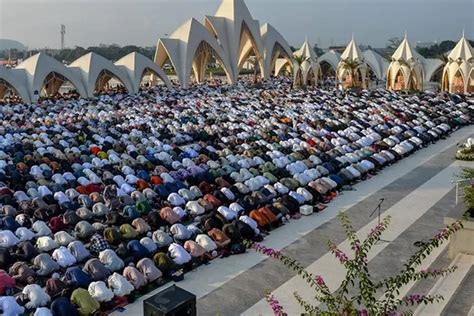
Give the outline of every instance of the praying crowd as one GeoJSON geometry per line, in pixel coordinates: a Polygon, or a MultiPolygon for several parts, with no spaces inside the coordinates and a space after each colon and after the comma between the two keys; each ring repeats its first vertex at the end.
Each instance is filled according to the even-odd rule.
{"type": "Polygon", "coordinates": [[[270,236],[272,230],[302,216],[320,212],[344,190],[351,190],[355,183],[369,179],[386,167],[470,124],[474,109],[474,101],[462,96],[428,92],[418,95],[405,95],[383,90],[355,92],[343,92],[332,89],[290,90],[290,83],[282,79],[271,79],[258,88],[242,83],[232,86],[197,86],[186,90],[153,87],[134,95],[115,93],[104,94],[92,100],[74,99],[45,100],[35,105],[8,104],[0,107],[0,314],[12,316],[28,313],[35,315],[89,315],[108,312],[171,280],[179,281],[198,265],[245,252],[244,240],[259,242],[270,236]]]}

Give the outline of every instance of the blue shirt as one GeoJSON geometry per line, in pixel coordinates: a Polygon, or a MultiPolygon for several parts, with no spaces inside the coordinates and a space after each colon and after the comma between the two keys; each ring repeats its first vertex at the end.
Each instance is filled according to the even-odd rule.
{"type": "Polygon", "coordinates": [[[71,267],[67,269],[65,275],[65,279],[69,284],[69,282],[79,287],[85,288],[87,289],[92,280],[91,276],[85,272],[79,267],[75,266],[76,267],[71,267]]]}
{"type": "Polygon", "coordinates": [[[133,240],[129,242],[128,241],[127,247],[130,252],[132,255],[136,260],[141,259],[149,255],[149,253],[146,247],[145,247],[137,240],[133,240]]]}
{"type": "Polygon", "coordinates": [[[52,302],[51,307],[51,311],[53,315],[54,316],[65,316],[63,315],[72,316],[79,316],[78,310],[76,308],[70,301],[69,298],[65,297],[59,297],[52,302]]]}

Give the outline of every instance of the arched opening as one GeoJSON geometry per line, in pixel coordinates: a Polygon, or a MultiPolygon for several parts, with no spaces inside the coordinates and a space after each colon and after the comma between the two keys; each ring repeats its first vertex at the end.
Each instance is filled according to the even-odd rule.
{"type": "Polygon", "coordinates": [[[286,64],[290,65],[291,67],[291,59],[281,45],[278,42],[274,44],[272,51],[270,69],[270,75],[274,76],[278,76],[278,73],[274,72],[276,71],[276,67],[277,61],[280,57],[286,60],[284,68],[285,67],[287,68],[286,64]]]}
{"type": "Polygon", "coordinates": [[[287,77],[291,77],[291,76],[293,72],[293,70],[292,63],[287,63],[284,67],[280,72],[280,74],[281,74],[287,77]]]}
{"type": "Polygon", "coordinates": [[[0,78],[0,101],[6,103],[20,103],[23,101],[21,97],[15,88],[8,82],[4,79],[0,78]]]}
{"type": "Polygon", "coordinates": [[[168,52],[168,51],[161,41],[160,41],[157,48],[155,56],[155,62],[165,73],[168,77],[170,81],[172,84],[176,84],[179,80],[178,81],[176,70],[168,52]]]}
{"type": "Polygon", "coordinates": [[[292,62],[286,59],[284,61],[280,61],[278,58],[276,64],[275,69],[275,71],[274,75],[276,76],[280,76],[291,77],[293,73],[292,68],[292,62]],[[281,62],[281,64],[277,64],[280,62],[281,62]]]}
{"type": "Polygon", "coordinates": [[[228,72],[224,63],[219,55],[211,45],[205,41],[201,41],[196,49],[194,53],[192,67],[194,76],[194,80],[199,83],[206,81],[206,78],[213,79],[230,78],[230,74],[228,72]]]}
{"type": "Polygon", "coordinates": [[[306,86],[311,87],[316,87],[317,85],[317,78],[312,67],[311,66],[308,72],[306,82],[306,86]]]}
{"type": "Polygon", "coordinates": [[[244,20],[242,24],[240,36],[239,53],[238,71],[238,75],[243,74],[254,74],[254,82],[259,78],[257,77],[263,78],[263,57],[259,51],[256,44],[254,37],[252,35],[250,30],[244,20]]]}
{"type": "Polygon", "coordinates": [[[50,72],[45,78],[42,85],[40,89],[40,94],[39,94],[41,98],[46,97],[60,97],[64,96],[71,97],[78,97],[77,89],[66,77],[56,72],[50,72]]]}
{"type": "Polygon", "coordinates": [[[453,78],[452,87],[452,92],[457,93],[464,93],[464,79],[460,70],[458,70],[453,78]]]}
{"type": "Polygon", "coordinates": [[[320,79],[321,77],[320,86],[323,87],[334,87],[335,83],[336,73],[336,68],[330,63],[324,60],[323,60],[319,62],[320,68],[320,79]]]}
{"type": "Polygon", "coordinates": [[[467,88],[467,92],[470,93],[474,93],[474,68],[470,73],[469,80],[467,88]]]}
{"type": "Polygon", "coordinates": [[[435,82],[441,84],[443,75],[443,66],[439,66],[431,76],[429,79],[430,82],[435,82]]]}
{"type": "Polygon", "coordinates": [[[334,78],[336,74],[336,70],[329,62],[325,61],[321,61],[320,64],[321,72],[323,80],[324,79],[330,78],[334,78]]]}
{"type": "Polygon", "coordinates": [[[160,77],[153,69],[146,67],[142,72],[139,86],[145,88],[146,88],[158,85],[165,85],[164,81],[160,78],[160,77]]]}
{"type": "Polygon", "coordinates": [[[94,94],[99,94],[106,93],[112,91],[122,93],[128,92],[123,83],[119,78],[110,71],[106,69],[102,69],[98,76],[95,83],[94,94]]]}
{"type": "Polygon", "coordinates": [[[407,85],[405,81],[405,77],[403,73],[402,69],[399,69],[394,78],[393,90],[405,90],[407,87],[407,85]]]}

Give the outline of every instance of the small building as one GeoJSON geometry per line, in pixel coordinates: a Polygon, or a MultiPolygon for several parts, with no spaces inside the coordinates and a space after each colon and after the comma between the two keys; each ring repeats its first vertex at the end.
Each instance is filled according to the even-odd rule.
{"type": "Polygon", "coordinates": [[[294,56],[302,57],[303,61],[299,67],[295,63],[294,67],[295,69],[294,74],[295,80],[297,75],[300,70],[302,78],[302,83],[307,86],[317,86],[319,81],[321,78],[321,71],[320,66],[318,62],[318,58],[312,46],[309,42],[307,37],[300,49],[294,52],[294,56]]]}
{"type": "Polygon", "coordinates": [[[474,50],[466,38],[465,39],[464,32],[462,37],[448,56],[448,60],[443,70],[442,83],[442,90],[452,93],[474,93],[474,50]]]}
{"type": "Polygon", "coordinates": [[[405,33],[405,37],[393,54],[387,72],[387,83],[386,85],[387,89],[396,91],[405,90],[412,90],[423,91],[423,80],[424,76],[422,62],[422,57],[413,50],[412,49],[405,33]]]}
{"type": "Polygon", "coordinates": [[[336,71],[337,79],[343,89],[354,88],[358,88],[367,89],[367,63],[365,62],[365,58],[362,52],[358,46],[353,35],[351,40],[341,55],[339,63],[336,71]]]}

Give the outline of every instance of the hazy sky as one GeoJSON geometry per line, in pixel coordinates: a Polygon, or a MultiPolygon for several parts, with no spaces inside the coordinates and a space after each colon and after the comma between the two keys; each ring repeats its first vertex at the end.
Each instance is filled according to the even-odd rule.
{"type": "MultiPolygon", "coordinates": [[[[346,44],[354,31],[358,43],[381,47],[385,46],[387,38],[403,35],[406,29],[411,41],[458,40],[464,27],[467,38],[474,38],[474,0],[246,0],[247,6],[255,19],[273,24],[293,46],[299,46],[306,35],[314,43],[318,43],[323,47],[346,44]]],[[[66,46],[72,47],[77,45],[85,47],[101,43],[108,44],[153,46],[158,38],[170,33],[188,18],[194,17],[202,22],[204,15],[212,15],[217,8],[220,0],[137,0],[133,1],[117,0],[0,0],[0,38],[17,40],[31,48],[41,48],[45,47],[58,48],[60,44],[60,24],[66,24],[66,46]]]]}

